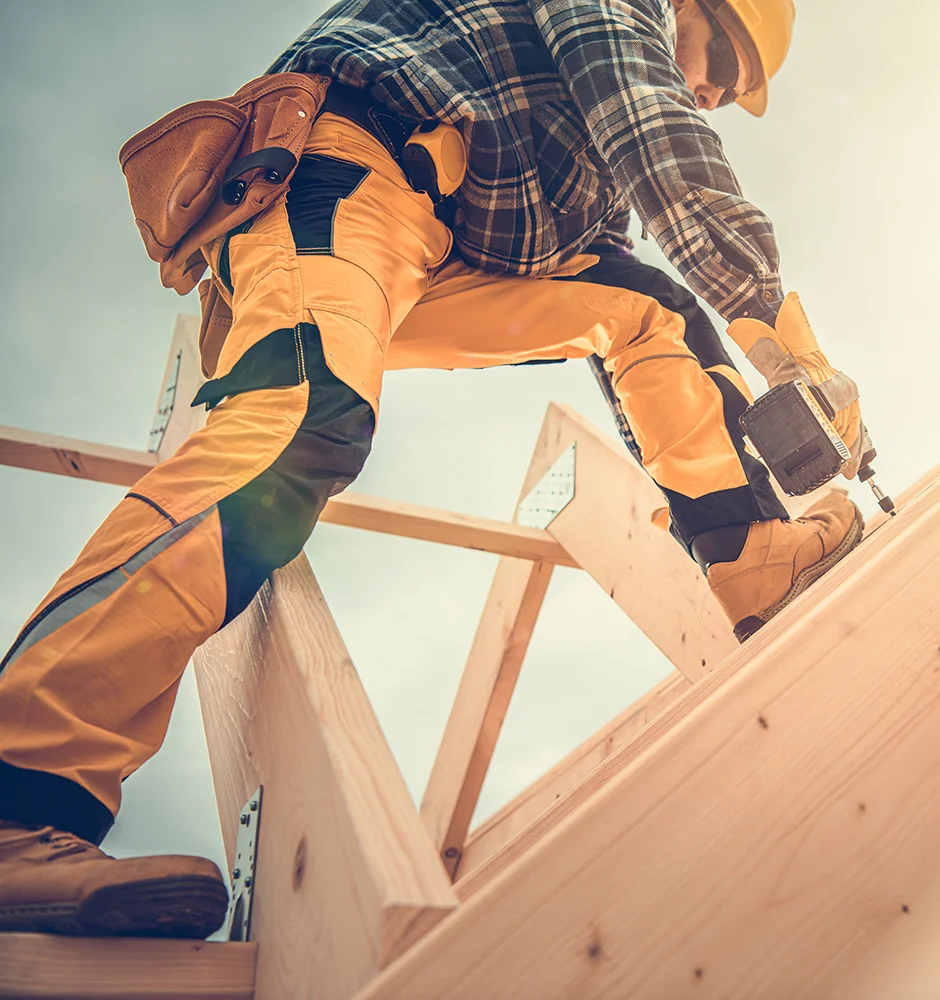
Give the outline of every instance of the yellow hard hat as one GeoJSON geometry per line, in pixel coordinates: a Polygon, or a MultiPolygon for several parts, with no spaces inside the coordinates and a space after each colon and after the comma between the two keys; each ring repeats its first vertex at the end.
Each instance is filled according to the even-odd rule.
{"type": "Polygon", "coordinates": [[[756,116],[762,116],[766,110],[768,98],[768,81],[782,66],[790,46],[795,18],[794,0],[707,0],[710,9],[746,51],[753,75],[757,76],[758,81],[749,92],[739,97],[737,103],[756,116]]]}

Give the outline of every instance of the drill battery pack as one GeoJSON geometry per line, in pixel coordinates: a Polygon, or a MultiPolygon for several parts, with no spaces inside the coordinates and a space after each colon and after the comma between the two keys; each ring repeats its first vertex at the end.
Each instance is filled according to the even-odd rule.
{"type": "Polygon", "coordinates": [[[786,494],[796,496],[808,493],[828,482],[840,472],[850,458],[850,453],[831,422],[832,410],[824,395],[802,381],[798,380],[776,386],[750,406],[740,418],[740,423],[746,435],[786,494]]]}

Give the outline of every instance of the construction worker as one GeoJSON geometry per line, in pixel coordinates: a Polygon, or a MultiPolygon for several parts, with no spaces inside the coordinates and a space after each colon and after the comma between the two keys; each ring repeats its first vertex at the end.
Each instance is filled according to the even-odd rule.
{"type": "Polygon", "coordinates": [[[354,481],[370,452],[384,370],[412,366],[454,368],[592,357],[637,456],[668,499],[672,531],[700,564],[740,639],[746,637],[857,544],[863,525],[854,504],[837,495],[790,522],[761,464],[746,452],[737,420],[750,395],[692,294],[632,257],[626,231],[631,208],[693,288],[730,322],[729,332],[772,383],[794,378],[842,385],[836,425],[857,462],[863,433],[856,394],[821,352],[796,296],[783,296],[771,223],[743,197],[704,112],[732,102],[759,116],[791,40],[792,0],[508,0],[495,6],[481,0],[344,0],[307,29],[269,71],[325,74],[332,82],[286,193],[244,226],[202,247],[212,278],[205,291],[232,309],[232,323],[202,346],[209,379],[197,398],[212,408],[207,424],[125,496],[29,620],[2,662],[0,681],[0,929],[206,936],[223,922],[227,888],[213,863],[196,858],[111,859],[96,849],[119,809],[121,781],[159,750],[181,675],[194,649],[247,606],[268,574],[299,554],[328,498],[354,481]],[[430,121],[459,127],[467,175],[455,196],[436,200],[407,180],[402,149],[418,125],[430,121]]]}

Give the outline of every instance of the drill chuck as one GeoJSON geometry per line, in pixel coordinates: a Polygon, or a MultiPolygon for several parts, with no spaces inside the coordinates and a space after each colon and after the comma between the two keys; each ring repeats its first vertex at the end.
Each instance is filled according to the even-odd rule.
{"type": "MultiPolygon", "coordinates": [[[[859,469],[858,476],[859,480],[863,482],[868,482],[881,509],[892,516],[896,516],[897,512],[893,500],[882,491],[874,479],[875,473],[870,463],[870,459],[859,469]]],[[[869,458],[866,454],[865,459],[869,458]]]]}

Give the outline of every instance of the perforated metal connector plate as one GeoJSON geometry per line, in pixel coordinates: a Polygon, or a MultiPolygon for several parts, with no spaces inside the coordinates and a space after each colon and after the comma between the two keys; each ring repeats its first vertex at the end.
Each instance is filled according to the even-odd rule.
{"type": "Polygon", "coordinates": [[[516,523],[525,526],[546,529],[575,496],[576,476],[576,444],[572,443],[561,455],[520,503],[515,517],[516,523]]]}
{"type": "Polygon", "coordinates": [[[260,785],[240,810],[234,867],[231,873],[231,894],[228,919],[229,923],[228,941],[249,941],[252,903],[255,880],[255,861],[257,854],[258,833],[261,811],[262,788],[260,785]]]}
{"type": "Polygon", "coordinates": [[[182,349],[177,354],[169,375],[168,380],[160,401],[149,436],[148,451],[154,454],[158,450],[162,442],[174,410],[182,356],[182,349]]]}

